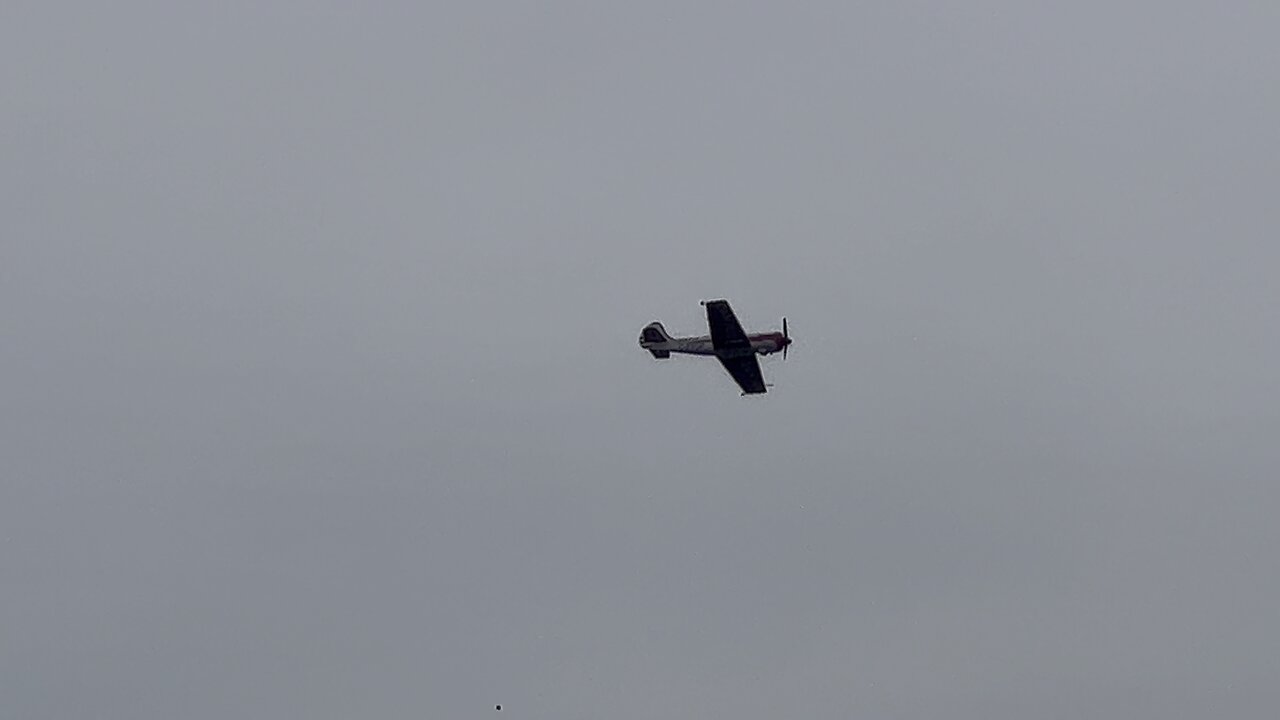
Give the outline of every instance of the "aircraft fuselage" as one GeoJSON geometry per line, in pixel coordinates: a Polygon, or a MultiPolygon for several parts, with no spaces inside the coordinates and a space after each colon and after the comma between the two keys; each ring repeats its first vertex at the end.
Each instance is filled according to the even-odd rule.
{"type": "MultiPolygon", "coordinates": [[[[649,341],[642,337],[640,344],[644,349],[696,355],[706,355],[713,356],[718,353],[714,348],[710,335],[678,338],[672,337],[654,341],[649,341]]],[[[761,355],[768,355],[781,350],[789,341],[780,333],[758,333],[748,335],[752,352],[761,355]]]]}

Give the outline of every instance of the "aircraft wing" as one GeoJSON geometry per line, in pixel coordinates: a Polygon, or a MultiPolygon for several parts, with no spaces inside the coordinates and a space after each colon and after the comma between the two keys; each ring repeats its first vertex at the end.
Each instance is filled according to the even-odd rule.
{"type": "Polygon", "coordinates": [[[757,359],[754,353],[749,352],[745,354],[732,356],[717,356],[721,363],[746,394],[766,393],[766,388],[757,359]]]}
{"type": "MultiPolygon", "coordinates": [[[[708,321],[713,347],[717,351],[722,350],[744,348],[750,348],[750,341],[736,317],[728,302],[724,300],[712,300],[705,303],[708,321]]],[[[759,376],[758,367],[755,374],[759,376]]],[[[730,372],[735,373],[731,368],[730,372]]]]}

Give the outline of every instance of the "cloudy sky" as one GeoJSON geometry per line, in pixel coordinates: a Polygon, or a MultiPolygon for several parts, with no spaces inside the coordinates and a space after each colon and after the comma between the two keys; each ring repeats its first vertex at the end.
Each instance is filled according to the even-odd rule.
{"type": "Polygon", "coordinates": [[[1273,717],[1280,704],[1280,342],[1275,274],[1280,260],[1280,7],[1273,2],[975,3],[524,2],[520,3],[4,3],[0,15],[0,716],[20,718],[486,718],[658,718],[1134,718],[1273,717]],[[764,360],[770,394],[747,398],[705,357],[656,361],[635,345],[641,326],[658,318],[675,334],[706,331],[699,299],[728,297],[749,330],[775,330],[785,314],[796,342],[787,361],[764,360]]]}

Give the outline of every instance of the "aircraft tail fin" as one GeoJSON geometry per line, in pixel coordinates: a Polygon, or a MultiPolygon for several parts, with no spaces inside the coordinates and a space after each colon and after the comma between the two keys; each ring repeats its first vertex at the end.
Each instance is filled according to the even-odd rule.
{"type": "Polygon", "coordinates": [[[643,328],[640,338],[640,345],[651,352],[654,357],[658,359],[670,358],[670,351],[665,347],[672,339],[666,331],[662,324],[658,322],[653,322],[643,328]]]}

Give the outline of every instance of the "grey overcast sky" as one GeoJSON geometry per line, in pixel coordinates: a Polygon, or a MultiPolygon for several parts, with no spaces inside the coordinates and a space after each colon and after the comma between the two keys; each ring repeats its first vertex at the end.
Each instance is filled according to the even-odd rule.
{"type": "Polygon", "coordinates": [[[1192,2],[978,2],[3,3],[0,26],[0,716],[16,718],[479,718],[507,720],[617,718],[1274,718],[1280,706],[1280,342],[1275,277],[1280,260],[1280,3],[1192,2]],[[641,326],[659,318],[675,333],[705,329],[699,299],[728,297],[749,329],[775,329],[785,313],[796,341],[788,361],[765,360],[771,393],[744,399],[714,360],[655,361],[635,345],[641,326]]]}

